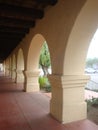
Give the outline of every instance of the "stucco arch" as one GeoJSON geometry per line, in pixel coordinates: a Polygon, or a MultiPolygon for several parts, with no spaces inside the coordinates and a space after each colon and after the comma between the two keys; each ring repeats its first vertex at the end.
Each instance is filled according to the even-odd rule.
{"type": "Polygon", "coordinates": [[[64,75],[80,75],[84,74],[85,62],[89,45],[92,38],[98,27],[98,0],[88,0],[85,4],[83,8],[81,10],[76,20],[72,30],[70,34],[66,49],[65,53],[64,68],[64,75]]]}
{"type": "Polygon", "coordinates": [[[30,38],[36,34],[34,33],[39,33],[43,35],[46,38],[49,45],[49,49],[51,54],[51,59],[52,69],[53,74],[58,75],[62,75],[63,73],[64,56],[66,48],[67,42],[69,36],[75,20],[79,12],[84,4],[86,0],[82,0],[68,1],[69,0],[65,1],[59,0],[55,6],[46,12],[45,17],[41,21],[37,23],[37,26],[33,29],[30,30],[29,37],[28,35],[25,39],[27,43],[28,42],[32,39],[30,38]]]}
{"type": "Polygon", "coordinates": [[[43,35],[39,34],[36,34],[32,39],[28,50],[27,57],[27,63],[26,67],[27,67],[25,71],[25,80],[26,78],[25,83],[25,91],[39,91],[39,85],[38,80],[40,71],[39,73],[39,62],[40,52],[42,48],[42,47],[46,40],[43,35]]]}
{"type": "Polygon", "coordinates": [[[39,60],[40,52],[42,46],[45,41],[46,41],[44,37],[40,34],[36,34],[33,38],[30,44],[30,45],[27,57],[27,70],[38,71],[39,60]]]}

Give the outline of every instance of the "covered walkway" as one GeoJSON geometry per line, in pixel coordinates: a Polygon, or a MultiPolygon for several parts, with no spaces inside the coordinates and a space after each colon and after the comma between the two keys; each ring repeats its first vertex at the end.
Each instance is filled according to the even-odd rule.
{"type": "Polygon", "coordinates": [[[32,92],[28,93],[24,92],[23,91],[22,85],[16,84],[8,77],[3,76],[2,72],[0,75],[0,130],[98,130],[98,126],[94,124],[88,120],[79,121],[79,122],[70,123],[65,125],[60,123],[53,118],[51,116],[49,113],[49,104],[50,98],[46,95],[43,94],[39,92],[32,92]]]}

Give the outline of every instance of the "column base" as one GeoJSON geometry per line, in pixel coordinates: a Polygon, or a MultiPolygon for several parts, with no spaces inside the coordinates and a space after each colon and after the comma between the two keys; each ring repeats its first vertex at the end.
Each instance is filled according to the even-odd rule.
{"type": "Polygon", "coordinates": [[[24,77],[23,70],[16,70],[16,78],[15,82],[18,83],[24,83],[24,77]]]}
{"type": "Polygon", "coordinates": [[[13,68],[11,77],[14,82],[16,78],[16,70],[14,69],[13,68]]]}
{"type": "Polygon", "coordinates": [[[52,75],[50,76],[49,77],[52,87],[52,98],[50,102],[50,112],[52,116],[62,123],[69,123],[74,121],[83,120],[81,119],[86,119],[87,115],[87,106],[85,100],[84,93],[84,89],[85,85],[87,82],[89,78],[89,77],[85,75],[79,76],[78,75],[76,76],[73,75],[67,76],[52,75]]]}
{"type": "Polygon", "coordinates": [[[61,111],[62,107],[58,105],[59,104],[52,101],[50,103],[50,112],[53,117],[63,124],[68,123],[75,121],[82,120],[82,119],[86,119],[87,117],[87,106],[86,102],[74,104],[68,105],[64,105],[63,108],[64,106],[63,112],[61,111]]]}

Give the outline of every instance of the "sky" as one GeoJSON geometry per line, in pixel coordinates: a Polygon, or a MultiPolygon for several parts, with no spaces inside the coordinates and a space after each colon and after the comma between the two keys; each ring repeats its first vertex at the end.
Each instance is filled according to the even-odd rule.
{"type": "Polygon", "coordinates": [[[87,58],[96,58],[94,57],[98,58],[98,28],[90,44],[88,51],[87,58]]]}

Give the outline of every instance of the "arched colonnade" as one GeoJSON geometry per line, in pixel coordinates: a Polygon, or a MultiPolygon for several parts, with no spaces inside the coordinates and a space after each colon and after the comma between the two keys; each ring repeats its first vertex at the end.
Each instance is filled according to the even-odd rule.
{"type": "Polygon", "coordinates": [[[39,20],[35,28],[31,28],[29,32],[25,37],[4,62],[5,66],[5,74],[11,76],[17,83],[20,82],[24,83],[24,89],[26,92],[35,91],[39,91],[38,79],[39,73],[38,68],[40,50],[45,40],[47,42],[51,56],[52,74],[48,76],[52,86],[52,97],[50,103],[50,113],[58,120],[63,123],[66,123],[83,119],[87,118],[87,109],[86,104],[84,98],[84,88],[89,79],[89,77],[84,73],[85,66],[85,62],[88,49],[91,40],[94,34],[98,27],[98,0],[70,0],[72,1],[66,0],[67,1],[58,0],[58,3],[52,8],[47,9],[45,16],[41,21],[39,20]]]}

